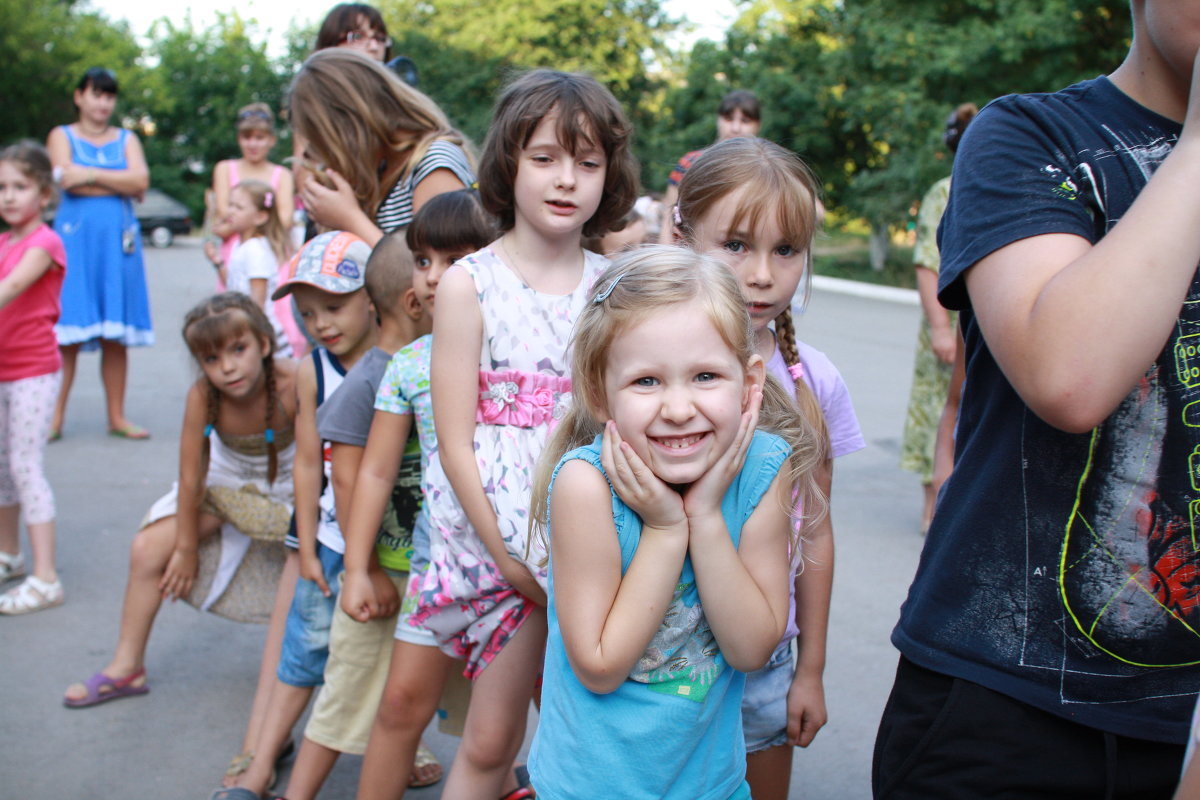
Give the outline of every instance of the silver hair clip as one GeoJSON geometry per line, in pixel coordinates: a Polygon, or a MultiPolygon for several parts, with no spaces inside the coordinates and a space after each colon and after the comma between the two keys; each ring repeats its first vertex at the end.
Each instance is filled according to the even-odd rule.
{"type": "Polygon", "coordinates": [[[599,294],[594,298],[593,303],[596,304],[600,304],[609,297],[618,283],[628,272],[619,275],[611,281],[609,285],[599,294]]]}

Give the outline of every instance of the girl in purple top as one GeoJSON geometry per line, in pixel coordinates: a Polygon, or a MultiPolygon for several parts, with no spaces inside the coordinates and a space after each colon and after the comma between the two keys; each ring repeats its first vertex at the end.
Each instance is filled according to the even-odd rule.
{"type": "MultiPolygon", "coordinates": [[[[826,453],[817,479],[823,496],[828,498],[832,479],[832,458],[860,449],[865,445],[845,386],[835,367],[822,353],[795,340],[791,306],[802,283],[802,302],[807,300],[811,276],[810,246],[823,212],[812,175],[797,155],[764,139],[734,138],[712,145],[695,161],[679,185],[679,203],[673,213],[677,235],[696,250],[716,256],[731,267],[739,279],[753,326],[755,351],[767,364],[767,372],[793,391],[803,414],[825,433],[826,453]]],[[[747,778],[755,800],[787,799],[793,746],[807,746],[827,720],[823,681],[834,550],[830,515],[810,508],[802,536],[803,550],[793,587],[796,601],[785,636],[766,667],[748,676],[742,714],[747,750],[747,778]],[[798,657],[793,670],[792,637],[798,637],[798,657]]]]}

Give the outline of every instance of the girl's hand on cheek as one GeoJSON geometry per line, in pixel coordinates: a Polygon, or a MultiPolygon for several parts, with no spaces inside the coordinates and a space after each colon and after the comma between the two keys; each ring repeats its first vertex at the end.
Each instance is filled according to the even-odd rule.
{"type": "Polygon", "coordinates": [[[715,513],[719,514],[721,502],[733,480],[743,467],[748,449],[758,422],[758,417],[763,395],[759,385],[752,385],[749,406],[741,416],[738,430],[728,448],[703,476],[689,487],[683,498],[684,507],[688,518],[695,518],[715,513]]]}
{"type": "Polygon", "coordinates": [[[327,169],[324,174],[334,183],[335,188],[331,189],[323,185],[314,177],[310,177],[304,181],[301,193],[306,209],[315,220],[324,227],[335,230],[348,230],[354,227],[354,223],[367,218],[360,207],[353,189],[346,179],[332,169],[327,169]]]}
{"type": "Polygon", "coordinates": [[[614,423],[610,420],[606,424],[602,442],[601,460],[610,482],[619,498],[638,514],[645,526],[665,530],[683,524],[686,520],[683,501],[679,494],[654,474],[627,443],[623,442],[614,423]]]}

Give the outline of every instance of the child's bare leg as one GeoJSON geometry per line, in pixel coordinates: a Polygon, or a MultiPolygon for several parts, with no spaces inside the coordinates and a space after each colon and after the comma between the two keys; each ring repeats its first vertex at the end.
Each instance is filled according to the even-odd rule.
{"type": "Polygon", "coordinates": [[[499,794],[523,741],[528,711],[543,660],[546,632],[545,610],[540,608],[535,610],[495,658],[475,679],[463,739],[449,774],[443,796],[467,800],[494,800],[499,794]]]}
{"type": "Polygon", "coordinates": [[[55,561],[55,523],[53,519],[47,522],[27,524],[33,562],[32,573],[38,578],[48,583],[54,583],[58,579],[55,561]]]}
{"type": "Polygon", "coordinates": [[[262,731],[262,725],[276,681],[276,676],[286,620],[293,598],[296,581],[299,575],[299,561],[296,551],[289,548],[278,584],[274,604],[269,622],[255,695],[240,752],[245,753],[252,751],[262,731]]]}
{"type": "Polygon", "coordinates": [[[787,800],[789,791],[793,752],[792,744],[784,744],[747,754],[747,778],[754,800],[787,800]]]}
{"type": "MultiPolygon", "coordinates": [[[[138,533],[131,546],[129,575],[122,610],[117,644],[112,659],[101,671],[110,678],[124,678],[143,668],[145,651],[153,623],[163,599],[158,585],[175,546],[175,517],[171,516],[152,523],[138,533]]],[[[220,521],[211,515],[200,514],[198,532],[201,539],[213,534],[219,529],[220,521]]],[[[87,696],[87,688],[82,684],[76,683],[67,688],[66,696],[71,699],[81,699],[87,696]]],[[[137,681],[133,685],[141,685],[142,681],[137,681]]]]}
{"type": "Polygon", "coordinates": [[[246,788],[260,795],[266,792],[272,782],[275,760],[285,744],[294,726],[304,711],[315,687],[298,687],[276,680],[259,737],[252,749],[255,755],[248,769],[234,780],[232,785],[246,788]]]}
{"type": "Polygon", "coordinates": [[[387,681],[368,743],[360,775],[357,800],[395,800],[402,797],[407,787],[421,736],[436,710],[449,669],[453,668],[455,661],[435,647],[395,641],[387,681]]]}
{"type": "Polygon", "coordinates": [[[331,771],[341,753],[304,737],[290,775],[287,791],[287,800],[313,800],[331,771]]]}
{"type": "Polygon", "coordinates": [[[51,428],[52,435],[56,432],[61,433],[65,418],[65,413],[68,399],[75,375],[78,354],[81,346],[77,344],[73,345],[61,346],[60,351],[62,358],[62,379],[52,419],[51,428]]]}
{"type": "Polygon", "coordinates": [[[10,506],[0,506],[0,552],[10,555],[16,555],[20,552],[19,533],[19,525],[20,507],[18,503],[10,506]]]}

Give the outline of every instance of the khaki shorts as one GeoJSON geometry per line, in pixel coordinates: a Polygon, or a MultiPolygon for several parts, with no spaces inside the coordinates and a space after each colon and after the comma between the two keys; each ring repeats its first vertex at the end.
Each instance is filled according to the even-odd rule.
{"type": "MultiPolygon", "coordinates": [[[[325,681],[318,695],[305,731],[305,737],[322,746],[342,753],[365,754],[368,739],[386,683],[394,641],[393,636],[398,614],[361,623],[347,615],[338,603],[334,615],[330,636],[329,656],[325,671],[325,681]]],[[[409,573],[387,571],[399,594],[403,597],[409,573]]]]}

